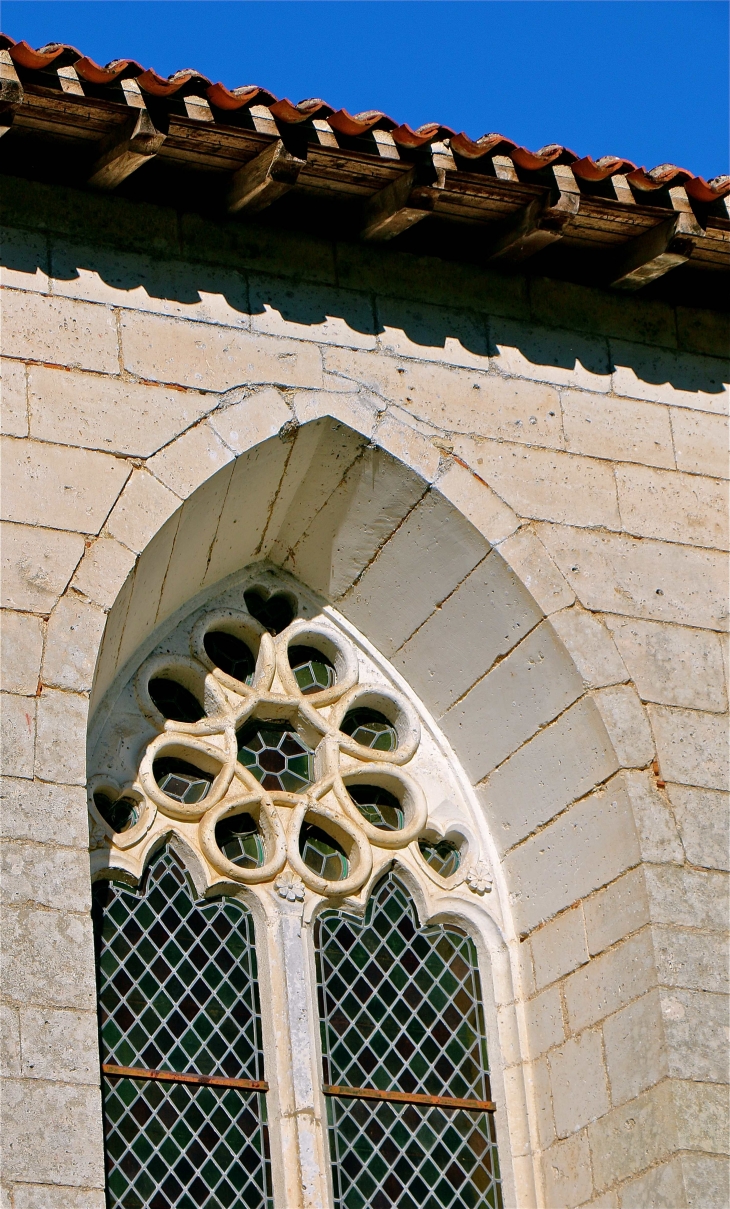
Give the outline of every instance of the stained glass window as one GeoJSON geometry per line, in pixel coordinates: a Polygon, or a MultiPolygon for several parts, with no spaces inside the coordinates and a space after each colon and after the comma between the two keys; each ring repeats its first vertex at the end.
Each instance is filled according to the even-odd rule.
{"type": "Polygon", "coordinates": [[[271,1209],[271,1180],[253,922],[246,907],[225,897],[197,903],[182,865],[168,847],[152,859],[139,894],[118,883],[102,882],[94,888],[94,914],[98,965],[108,1209],[271,1209]]]}
{"type": "Polygon", "coordinates": [[[212,662],[224,672],[240,682],[248,684],[252,683],[255,667],[255,661],[252,653],[243,641],[235,636],[224,631],[217,631],[213,630],[205,634],[203,645],[206,653],[212,662]]]}
{"type": "Polygon", "coordinates": [[[475,948],[470,938],[452,924],[419,928],[413,902],[401,882],[391,872],[373,892],[364,923],[342,911],[325,911],[317,924],[317,972],[323,1064],[336,1209],[477,1209],[502,1209],[496,1138],[491,1101],[483,1011],[475,948]],[[424,1102],[426,1097],[438,1097],[438,1103],[424,1102]]]}
{"type": "Polygon", "coordinates": [[[320,652],[313,648],[304,646],[292,646],[288,652],[290,667],[301,690],[306,695],[331,687],[335,683],[336,677],[335,670],[330,660],[320,652]]]}
{"type": "Polygon", "coordinates": [[[291,728],[274,722],[254,721],[245,726],[238,734],[238,758],[267,790],[301,792],[313,781],[313,753],[301,737],[291,728]]]}
{"type": "Polygon", "coordinates": [[[201,704],[191,692],[183,686],[170,678],[157,677],[149,680],[148,689],[151,699],[165,718],[188,723],[194,723],[205,717],[205,712],[201,704]]]}
{"type": "Polygon", "coordinates": [[[342,732],[349,735],[357,742],[366,747],[384,751],[394,751],[397,746],[397,734],[394,727],[382,713],[366,708],[357,708],[347,713],[341,727],[342,732]]]}
{"type": "Polygon", "coordinates": [[[137,803],[124,797],[113,799],[107,794],[97,790],[93,796],[94,804],[102,817],[116,833],[120,833],[131,828],[139,819],[139,809],[137,803]]]}
{"type": "Polygon", "coordinates": [[[424,860],[440,875],[445,878],[452,876],[457,870],[460,864],[461,856],[458,846],[447,840],[433,841],[425,840],[419,840],[419,849],[424,860]]]}

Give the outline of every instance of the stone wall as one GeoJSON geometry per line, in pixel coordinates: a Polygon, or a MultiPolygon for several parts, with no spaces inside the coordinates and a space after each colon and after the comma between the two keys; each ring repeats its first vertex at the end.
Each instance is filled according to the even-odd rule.
{"type": "Polygon", "coordinates": [[[435,714],[480,794],[501,865],[519,1025],[501,1037],[508,1101],[511,1065],[526,1089],[524,1138],[510,1134],[520,1206],[668,1207],[725,1205],[727,920],[727,645],[727,438],[724,316],[544,280],[497,276],[476,269],[233,223],[45,186],[6,181],[2,322],[3,420],[3,588],[4,888],[5,1186],[11,1209],[90,1209],[104,1204],[84,785],[87,712],[159,625],[197,591],[260,556],[279,562],[334,602],[405,676],[435,714]],[[320,462],[308,434],[329,417],[340,425],[320,462]]]}

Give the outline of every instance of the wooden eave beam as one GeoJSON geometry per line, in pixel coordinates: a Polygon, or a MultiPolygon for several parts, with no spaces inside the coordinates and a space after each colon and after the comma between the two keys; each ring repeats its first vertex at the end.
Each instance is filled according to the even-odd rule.
{"type": "Polygon", "coordinates": [[[7,50],[0,50],[0,137],[9,130],[13,122],[16,106],[23,104],[24,92],[13,63],[7,50]]]}
{"type": "Polygon", "coordinates": [[[370,241],[383,241],[392,239],[433,213],[444,188],[445,172],[428,162],[415,165],[377,193],[365,203],[360,234],[362,239],[370,241]]]}
{"type": "Polygon", "coordinates": [[[690,259],[696,239],[705,237],[703,231],[692,215],[678,213],[669,216],[654,227],[625,244],[611,266],[608,282],[612,288],[635,292],[690,259]]]}
{"type": "Polygon", "coordinates": [[[301,169],[306,166],[307,160],[294,155],[286,149],[281,139],[277,139],[234,174],[227,199],[228,212],[237,213],[245,209],[247,214],[257,213],[266,208],[296,185],[301,169]]]}
{"type": "Polygon", "coordinates": [[[489,263],[514,264],[522,262],[561,238],[570,222],[578,213],[580,208],[580,192],[570,167],[558,166],[552,170],[553,186],[550,193],[542,199],[534,199],[514,214],[496,224],[488,236],[484,256],[489,263]]]}
{"type": "Polygon", "coordinates": [[[113,132],[102,144],[100,154],[89,175],[88,182],[92,187],[108,190],[114,189],[124,180],[157,155],[164,143],[167,133],[167,120],[162,115],[155,120],[146,105],[134,80],[124,80],[123,87],[130,111],[121,129],[113,132]]]}

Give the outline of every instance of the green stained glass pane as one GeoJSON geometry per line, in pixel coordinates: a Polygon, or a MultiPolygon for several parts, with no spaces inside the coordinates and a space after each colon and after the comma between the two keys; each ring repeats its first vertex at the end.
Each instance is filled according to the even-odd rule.
{"type": "Polygon", "coordinates": [[[238,733],[238,758],[265,788],[272,791],[301,792],[311,784],[314,776],[314,757],[311,749],[296,731],[286,726],[265,721],[255,720],[245,725],[238,733]]]}
{"type": "Polygon", "coordinates": [[[305,696],[328,688],[336,682],[336,675],[334,667],[329,659],[320,652],[313,648],[304,646],[291,646],[288,652],[289,664],[299,686],[305,696]]]}
{"type": "Polygon", "coordinates": [[[300,831],[300,853],[306,865],[319,877],[332,881],[342,880],[348,876],[349,862],[345,853],[338,843],[324,831],[305,822],[300,831]]]}
{"type": "Polygon", "coordinates": [[[444,840],[436,842],[423,839],[419,841],[419,849],[424,860],[440,875],[445,878],[452,876],[460,866],[460,850],[450,841],[444,840]]]}
{"type": "Polygon", "coordinates": [[[264,843],[255,822],[249,814],[239,814],[224,819],[217,824],[215,831],[216,841],[223,854],[233,863],[243,868],[250,869],[262,866],[265,859],[264,843]]]}
{"type": "MultiPolygon", "coordinates": [[[[260,1013],[255,969],[253,920],[247,908],[224,898],[198,903],[182,866],[168,847],[154,856],[138,894],[118,883],[104,882],[95,886],[93,910],[97,943],[102,1062],[110,1064],[260,1080],[264,1077],[260,1013]],[[113,948],[118,960],[111,965],[106,958],[113,948]]],[[[189,1209],[218,1209],[223,1203],[271,1209],[271,1180],[263,1094],[141,1080],[104,1078],[104,1095],[109,1209],[189,1209]]]]}
{"type": "Polygon", "coordinates": [[[139,820],[139,808],[137,803],[124,797],[114,800],[102,792],[95,792],[94,797],[94,804],[102,817],[116,834],[130,829],[139,820]]]}
{"type": "Polygon", "coordinates": [[[357,708],[347,713],[341,725],[341,730],[363,746],[382,751],[394,751],[397,746],[397,733],[394,727],[384,715],[377,711],[365,708],[357,708]]]}
{"type": "Polygon", "coordinates": [[[168,797],[185,804],[195,804],[205,798],[214,779],[213,775],[206,772],[185,761],[167,756],[154,762],[153,773],[160,788],[168,797]]]}
{"type": "MultiPolygon", "coordinates": [[[[419,929],[414,905],[402,884],[392,872],[374,890],[363,922],[339,910],[324,912],[317,924],[317,963],[324,1075],[330,1084],[489,1100],[491,1096],[476,953],[472,940],[450,924],[419,929]],[[352,959],[364,952],[367,962],[352,959]]],[[[502,1203],[494,1120],[490,1114],[328,1097],[328,1121],[336,1209],[378,1205],[411,1206],[415,1209],[467,1209],[471,1206],[501,1209],[502,1203]]]]}
{"type": "Polygon", "coordinates": [[[404,822],[404,813],[400,803],[396,797],[381,787],[365,785],[357,783],[346,786],[349,795],[365,819],[374,826],[387,831],[393,831],[402,829],[404,822]]]}

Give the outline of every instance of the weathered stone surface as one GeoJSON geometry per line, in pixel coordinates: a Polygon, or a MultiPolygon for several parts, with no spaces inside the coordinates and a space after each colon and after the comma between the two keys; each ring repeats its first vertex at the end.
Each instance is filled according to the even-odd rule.
{"type": "Polygon", "coordinates": [[[5,523],[2,526],[2,605],[7,608],[40,612],[49,612],[67,585],[84,551],[84,538],[79,534],[5,523]]]}
{"type": "Polygon", "coordinates": [[[717,358],[702,357],[682,352],[675,352],[612,340],[610,347],[614,364],[613,389],[617,394],[726,415],[728,406],[727,395],[728,363],[717,358]]]}
{"type": "Polygon", "coordinates": [[[615,881],[584,901],[583,910],[589,955],[594,956],[647,924],[650,918],[648,897],[646,891],[643,867],[638,867],[629,871],[615,881]]]}
{"type": "Polygon", "coordinates": [[[27,1008],[20,1013],[24,1077],[43,1079],[53,1073],[54,1082],[82,1083],[99,1086],[98,1027],[96,1012],[27,1008]]]}
{"type": "MultiPolygon", "coordinates": [[[[58,847],[50,843],[38,843],[22,840],[11,842],[5,841],[2,846],[3,897],[6,902],[32,903],[67,911],[88,911],[90,907],[90,884],[88,854],[76,848],[58,847]]],[[[64,840],[64,835],[60,834],[57,839],[64,840]]]]}
{"type": "Polygon", "coordinates": [[[728,923],[728,877],[724,872],[695,870],[671,865],[646,867],[646,881],[652,920],[657,923],[699,928],[708,928],[722,931],[728,923]]]}
{"type": "MultiPolygon", "coordinates": [[[[410,415],[399,408],[392,408],[377,420],[377,443],[420,474],[427,482],[433,482],[437,476],[441,465],[442,455],[431,439],[431,434],[424,433],[410,415]]],[[[494,505],[504,507],[499,499],[494,495],[494,505]]],[[[493,496],[492,492],[484,491],[488,495],[493,496]]]]}
{"type": "Polygon", "coordinates": [[[582,526],[601,526],[611,529],[621,528],[613,471],[610,466],[572,454],[504,442],[459,438],[454,443],[455,450],[519,516],[582,526]]]}
{"type": "Polygon", "coordinates": [[[2,335],[0,345],[3,355],[31,361],[54,363],[58,365],[116,374],[119,368],[116,320],[112,311],[106,307],[33,293],[8,291],[4,295],[2,335]]]}
{"type": "Polygon", "coordinates": [[[590,1154],[588,1140],[584,1133],[551,1146],[542,1158],[542,1164],[547,1199],[546,1204],[552,1207],[584,1204],[591,1195],[593,1188],[591,1176],[590,1154]]]}
{"type": "Polygon", "coordinates": [[[282,336],[361,349],[376,348],[375,321],[370,296],[361,292],[334,289],[323,285],[306,284],[252,274],[249,279],[249,294],[252,331],[275,336],[282,336]]]}
{"type": "Polygon", "coordinates": [[[575,594],[542,544],[531,529],[521,529],[498,545],[501,555],[529,590],[536,602],[546,615],[550,615],[556,611],[572,605],[575,599],[575,594]]]}
{"type": "Polygon", "coordinates": [[[39,1204],[45,1209],[105,1209],[106,1199],[103,1188],[94,1189],[57,1185],[30,1183],[14,1184],[13,1193],[13,1209],[38,1209],[39,1204]]]}
{"type": "Polygon", "coordinates": [[[431,305],[401,300],[381,299],[376,302],[377,327],[382,333],[379,339],[380,348],[393,355],[488,370],[488,347],[485,325],[478,317],[431,305]]]}
{"type": "Polygon", "coordinates": [[[13,778],[6,774],[1,783],[0,835],[6,839],[22,839],[51,844],[62,842],[66,846],[88,850],[88,819],[85,787],[81,786],[59,785],[13,778]]]}
{"type": "Polygon", "coordinates": [[[148,457],[206,414],[217,403],[214,397],[194,391],[174,390],[102,376],[68,372],[34,365],[29,372],[30,436],[40,440],[131,456],[148,457]]]}
{"type": "Polygon", "coordinates": [[[86,779],[85,736],[88,712],[88,698],[80,694],[52,689],[45,689],[38,701],[37,721],[36,774],[40,779],[68,784],[84,784],[86,779]]]}
{"type": "Polygon", "coordinates": [[[9,435],[21,438],[27,436],[29,430],[26,377],[26,367],[24,363],[3,358],[0,362],[0,397],[2,404],[0,411],[0,431],[4,435],[9,435]]]}
{"type": "Polygon", "coordinates": [[[670,412],[677,466],[679,470],[721,478],[728,478],[728,417],[721,415],[712,415],[705,412],[695,412],[680,408],[672,408],[670,412]]]}
{"type": "Polygon", "coordinates": [[[181,320],[125,312],[120,321],[120,327],[124,365],[130,372],[146,379],[212,391],[226,391],[235,386],[259,383],[286,386],[317,387],[321,385],[321,355],[317,345],[296,341],[279,339],[204,323],[199,325],[181,320]]]}
{"type": "Polygon", "coordinates": [[[565,1036],[559,986],[553,986],[529,1000],[525,1006],[527,1033],[528,1056],[534,1058],[562,1042],[565,1036]]]}
{"type": "Polygon", "coordinates": [[[726,629],[728,613],[726,599],[726,557],[722,554],[689,547],[580,529],[540,524],[538,534],[581,602],[588,609],[683,624],[689,617],[699,628],[726,629]]]}
{"type": "MultiPolygon", "coordinates": [[[[690,1203],[687,1199],[682,1169],[682,1159],[677,1158],[659,1163],[644,1174],[623,1184],[621,1191],[624,1204],[632,1206],[651,1206],[651,1209],[682,1209],[690,1203]]],[[[702,1204],[711,1204],[703,1199],[702,1204]]]]}
{"type": "Polygon", "coordinates": [[[490,338],[497,351],[492,363],[502,374],[523,378],[532,378],[562,386],[573,386],[595,391],[608,391],[610,387],[610,372],[607,341],[600,339],[590,339],[570,331],[531,327],[507,319],[493,319],[490,324],[490,338]]]}
{"type": "Polygon", "coordinates": [[[497,657],[507,654],[541,619],[542,614],[519,580],[498,555],[491,553],[464,580],[400,649],[392,661],[438,716],[491,667],[497,657]]]}
{"type": "MultiPolygon", "coordinates": [[[[670,1085],[666,1082],[623,1105],[616,1107],[588,1128],[595,1186],[599,1189],[605,1188],[644,1170],[674,1151],[678,1141],[676,1121],[670,1085]]],[[[628,1200],[628,1205],[642,1205],[641,1201],[628,1200]]]]}
{"type": "Polygon", "coordinates": [[[730,870],[730,813],[728,809],[728,796],[726,792],[707,789],[697,789],[671,783],[667,789],[688,861],[693,865],[730,870]]]}
{"type": "Polygon", "coordinates": [[[93,602],[106,608],[111,607],[135,562],[135,555],[128,547],[110,537],[100,537],[95,540],[86,551],[70,586],[93,602]]]}
{"type": "Polygon", "coordinates": [[[438,491],[453,504],[491,544],[495,545],[517,529],[519,522],[515,513],[490,487],[471,471],[454,461],[438,479],[438,491]]]}
{"type": "Polygon", "coordinates": [[[685,856],[672,812],[666,794],[659,789],[652,771],[626,770],[623,774],[623,781],[631,804],[637,830],[642,859],[647,861],[684,863],[685,856]]]}
{"type": "Polygon", "coordinates": [[[654,755],[654,745],[648,720],[635,689],[630,685],[616,685],[593,692],[593,698],[600,713],[619,763],[623,767],[643,767],[651,761],[654,755]]]}
{"type": "Polygon", "coordinates": [[[704,932],[699,945],[697,932],[666,926],[655,926],[653,930],[654,950],[659,982],[664,986],[727,994],[729,984],[727,962],[727,934],[704,932]]]}
{"type": "Polygon", "coordinates": [[[49,619],[43,663],[42,678],[45,685],[81,692],[90,691],[99,648],[106,621],[106,614],[102,608],[87,603],[73,594],[68,594],[59,602],[49,619]]]}
{"type": "Polygon", "coordinates": [[[230,449],[237,454],[275,435],[284,424],[292,420],[292,413],[281,392],[273,388],[258,391],[233,405],[219,407],[209,417],[210,426],[230,449]]]}
{"type": "Polygon", "coordinates": [[[656,983],[653,945],[649,929],[644,929],[601,955],[593,958],[589,963],[569,976],[565,984],[565,998],[571,1030],[578,1031],[587,1028],[617,1011],[652,988],[656,983]]]}
{"type": "Polygon", "coordinates": [[[675,349],[677,345],[677,327],[674,309],[669,304],[656,300],[648,300],[641,294],[611,293],[575,283],[569,283],[542,277],[530,277],[529,282],[531,311],[537,322],[548,326],[612,336],[675,349]]]}
{"type": "Polygon", "coordinates": [[[25,778],[32,778],[34,765],[34,750],[36,727],[36,698],[2,693],[0,697],[0,747],[2,751],[3,770],[7,775],[25,778]]]}
{"type": "Polygon", "coordinates": [[[20,1032],[19,1017],[16,1009],[0,1005],[0,1073],[4,1077],[20,1076],[21,1070],[20,1032]]]}
{"type": "Polygon", "coordinates": [[[730,1120],[728,1114],[730,1106],[726,1087],[707,1083],[684,1080],[677,1080],[672,1083],[677,1112],[677,1118],[683,1122],[683,1143],[688,1150],[727,1155],[730,1151],[730,1120]]]}
{"type": "Polygon", "coordinates": [[[588,962],[589,956],[586,941],[586,932],[582,907],[578,906],[565,912],[531,934],[530,943],[536,988],[540,989],[555,981],[580,966],[588,962]]]}
{"type": "Polygon", "coordinates": [[[153,476],[143,470],[134,471],[122,494],[109,517],[106,528],[110,534],[136,553],[141,552],[166,521],[180,505],[180,499],[153,476]]]}
{"type": "Polygon", "coordinates": [[[566,446],[571,452],[614,461],[636,462],[651,466],[674,468],[675,463],[669,415],[666,408],[631,400],[592,394],[582,391],[567,390],[560,393],[566,446]]]}
{"type": "Polygon", "coordinates": [[[681,1155],[681,1164],[689,1209],[725,1209],[730,1188],[730,1165],[725,1157],[695,1155],[681,1155]]]}
{"type": "Polygon", "coordinates": [[[6,437],[3,441],[3,517],[8,520],[33,525],[47,524],[50,513],[56,527],[83,533],[97,533],[130,473],[130,468],[124,461],[99,452],[6,437]]]}
{"type": "MultiPolygon", "coordinates": [[[[4,1092],[4,1175],[7,1180],[40,1181],[102,1189],[104,1184],[101,1102],[99,1088],[29,1079],[7,1081],[4,1092]]],[[[50,1202],[29,1199],[26,1204],[35,1208],[50,1202]]],[[[52,1207],[63,1206],[63,1201],[50,1201],[52,1207]]]]}
{"type": "Polygon", "coordinates": [[[728,549],[727,487],[722,481],[645,467],[618,466],[615,471],[619,506],[624,530],[632,534],[715,549],[728,549]]]}
{"type": "Polygon", "coordinates": [[[562,1138],[576,1132],[609,1110],[609,1096],[603,1061],[601,1034],[599,1030],[588,1030],[576,1037],[572,1037],[548,1055],[557,1135],[562,1138]]]}
{"type": "Polygon", "coordinates": [[[182,499],[186,499],[202,484],[233,459],[234,454],[223,442],[209,423],[203,422],[185,432],[148,461],[147,466],[155,477],[182,499]]]}
{"type": "Polygon", "coordinates": [[[550,621],[577,667],[587,688],[597,688],[626,681],[628,673],[613,639],[599,619],[576,604],[569,608],[552,614],[550,621]]]}
{"type": "Polygon", "coordinates": [[[727,705],[720,636],[707,631],[636,619],[608,616],[605,620],[643,700],[664,704],[721,712],[727,705]]]}
{"type": "Polygon", "coordinates": [[[20,290],[47,293],[49,288],[48,276],[49,272],[48,240],[45,234],[4,226],[0,228],[3,253],[3,263],[0,272],[0,282],[4,288],[16,288],[20,290]]]}
{"type": "Polygon", "coordinates": [[[95,1010],[96,990],[90,915],[30,907],[6,906],[4,910],[4,933],[3,960],[6,995],[16,1003],[27,1006],[32,1004],[90,1010],[95,1010]]]}
{"type": "Polygon", "coordinates": [[[556,722],[542,730],[491,774],[480,794],[494,831],[495,841],[502,850],[510,848],[542,824],[546,823],[573,801],[587,793],[598,783],[608,778],[618,767],[599,714],[593,702],[584,699],[563,714],[556,722]]]}
{"type": "Polygon", "coordinates": [[[662,990],[660,1004],[663,1030],[667,1052],[667,1069],[671,1077],[723,1084],[728,1082],[727,1021],[727,998],[722,994],[676,988],[662,990]]]}
{"type": "Polygon", "coordinates": [[[649,705],[649,710],[652,727],[656,739],[657,751],[662,777],[667,781],[713,789],[727,789],[728,783],[727,720],[721,715],[705,713],[695,710],[674,709],[657,705],[649,705]]]}
{"type": "Polygon", "coordinates": [[[551,628],[544,623],[535,629],[442,717],[442,726],[475,782],[480,781],[542,727],[569,707],[583,692],[582,680],[551,628]]]}
{"type": "Polygon", "coordinates": [[[658,1082],[668,1074],[667,1053],[661,1016],[659,991],[655,989],[635,1000],[603,1022],[603,1033],[612,1104],[616,1106],[634,1098],[658,1082]]]}
{"type": "Polygon", "coordinates": [[[44,627],[42,619],[31,614],[3,610],[0,629],[0,674],[3,691],[25,695],[34,695],[37,690],[44,636],[44,627]]]}

